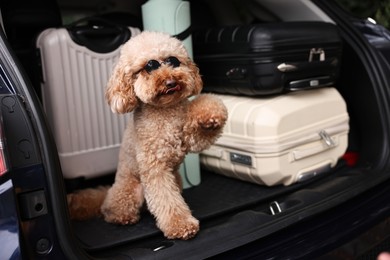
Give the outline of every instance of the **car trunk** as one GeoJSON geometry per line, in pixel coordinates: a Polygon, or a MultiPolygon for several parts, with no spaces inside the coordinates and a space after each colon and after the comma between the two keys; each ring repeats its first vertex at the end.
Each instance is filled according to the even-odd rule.
{"type": "MultiPolygon", "coordinates": [[[[50,142],[44,143],[43,148],[47,180],[49,187],[51,205],[56,224],[57,233],[63,234],[62,245],[70,255],[88,255],[113,259],[153,259],[199,259],[216,255],[260,239],[266,238],[273,234],[315,217],[373,188],[389,178],[389,139],[388,132],[390,119],[389,104],[390,98],[387,87],[389,82],[385,76],[390,71],[383,71],[384,67],[389,69],[380,53],[364,38],[356,34],[357,29],[349,22],[341,20],[337,14],[329,13],[332,19],[340,26],[343,43],[342,61],[340,77],[335,86],[345,99],[350,117],[350,128],[348,154],[357,158],[356,164],[346,157],[331,171],[308,181],[287,186],[278,186],[270,187],[249,183],[219,175],[201,168],[201,185],[184,190],[183,195],[194,215],[200,220],[201,229],[198,235],[189,241],[167,240],[156,226],[153,218],[147,211],[143,212],[140,222],[134,225],[121,226],[107,223],[101,218],[71,222],[62,216],[67,214],[64,201],[64,194],[56,194],[56,190],[62,191],[58,160],[48,155],[55,150],[50,142]]],[[[85,182],[83,186],[112,183],[113,175],[106,178],[85,182]]],[[[73,188],[71,182],[65,181],[70,192],[73,188]]],[[[324,10],[330,9],[330,4],[321,4],[324,10]]]]}
{"type": "Polygon", "coordinates": [[[140,223],[128,226],[119,226],[106,223],[101,219],[71,223],[74,231],[85,249],[93,255],[114,257],[125,256],[137,258],[147,257],[166,258],[174,257],[187,259],[208,257],[270,235],[302,220],[309,219],[342,203],[388,179],[387,171],[388,147],[388,120],[387,93],[384,87],[387,82],[377,73],[378,57],[376,51],[368,50],[368,43],[363,39],[357,38],[350,25],[340,22],[343,30],[343,49],[341,75],[335,86],[346,100],[350,117],[350,134],[347,154],[353,157],[358,156],[357,164],[351,165],[351,159],[341,160],[333,170],[322,176],[303,183],[286,186],[267,187],[225,177],[203,169],[201,173],[201,185],[184,190],[183,195],[196,217],[201,221],[201,232],[191,241],[166,240],[156,226],[153,218],[148,212],[144,212],[140,223]]]}

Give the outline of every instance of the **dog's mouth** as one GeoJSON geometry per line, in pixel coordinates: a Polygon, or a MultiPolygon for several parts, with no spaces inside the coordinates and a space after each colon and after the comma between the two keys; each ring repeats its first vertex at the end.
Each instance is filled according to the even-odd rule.
{"type": "Polygon", "coordinates": [[[166,95],[170,95],[181,90],[181,86],[180,85],[176,85],[175,87],[168,88],[163,91],[163,94],[166,95]]]}
{"type": "Polygon", "coordinates": [[[165,83],[165,87],[163,91],[162,90],[161,95],[171,95],[182,90],[182,88],[180,84],[179,84],[174,80],[167,80],[165,83]]]}

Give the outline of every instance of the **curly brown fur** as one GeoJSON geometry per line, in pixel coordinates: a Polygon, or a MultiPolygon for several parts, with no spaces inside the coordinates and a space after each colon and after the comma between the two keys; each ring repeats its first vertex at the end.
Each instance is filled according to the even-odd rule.
{"type": "Polygon", "coordinates": [[[68,202],[71,219],[84,220],[90,219],[90,218],[101,215],[100,208],[106,196],[107,192],[110,187],[108,186],[98,186],[100,187],[86,189],[82,190],[79,190],[67,195],[67,200],[68,202]]]}
{"type": "MultiPolygon", "coordinates": [[[[106,221],[119,224],[132,224],[139,220],[141,207],[146,202],[148,209],[154,216],[158,226],[168,239],[190,239],[199,231],[199,221],[192,216],[190,209],[181,195],[181,181],[178,169],[188,152],[199,152],[209,147],[220,135],[227,118],[227,110],[218,98],[210,94],[200,94],[202,87],[202,81],[197,67],[189,57],[182,43],[178,40],[164,33],[152,32],[143,32],[126,43],[121,50],[121,55],[109,81],[106,92],[106,98],[113,112],[118,113],[133,112],[133,122],[128,125],[125,131],[119,157],[119,161],[114,184],[108,191],[100,210],[106,221]],[[159,61],[160,67],[148,72],[144,67],[151,60],[159,61]],[[168,57],[176,57],[180,62],[180,66],[173,66],[166,61],[168,57]],[[190,101],[190,96],[198,96],[190,101]]],[[[97,198],[78,199],[81,193],[71,195],[70,208],[79,208],[78,202],[87,205],[98,204],[101,200],[97,198]]],[[[97,214],[94,206],[90,213],[81,215],[92,215],[97,214]]]]}

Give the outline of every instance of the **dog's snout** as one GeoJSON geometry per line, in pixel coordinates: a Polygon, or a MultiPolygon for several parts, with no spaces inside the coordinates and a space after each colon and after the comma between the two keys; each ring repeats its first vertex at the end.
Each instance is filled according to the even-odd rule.
{"type": "Polygon", "coordinates": [[[168,81],[167,79],[165,83],[167,88],[172,88],[176,87],[176,84],[177,86],[176,80],[170,79],[168,81]]]}

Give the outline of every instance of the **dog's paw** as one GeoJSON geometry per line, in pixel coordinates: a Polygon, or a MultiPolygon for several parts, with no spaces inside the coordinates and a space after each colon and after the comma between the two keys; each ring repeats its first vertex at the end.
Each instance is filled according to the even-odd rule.
{"type": "Polygon", "coordinates": [[[198,121],[199,126],[204,130],[216,130],[220,129],[223,125],[224,124],[224,120],[220,117],[216,116],[212,116],[209,118],[200,118],[198,121]]]}
{"type": "Polygon", "coordinates": [[[195,218],[192,216],[187,217],[179,216],[175,216],[171,217],[169,222],[167,222],[164,226],[160,225],[160,228],[168,239],[180,239],[187,240],[194,237],[197,233],[199,230],[199,221],[195,218]]]}
{"type": "Polygon", "coordinates": [[[115,207],[111,205],[103,204],[101,208],[101,212],[103,215],[105,221],[109,223],[118,224],[123,225],[134,224],[138,222],[140,218],[139,210],[135,208],[134,209],[128,208],[123,208],[115,207]]]}
{"type": "Polygon", "coordinates": [[[109,223],[124,225],[133,224],[137,223],[139,221],[140,217],[138,214],[116,214],[111,212],[103,211],[105,212],[102,211],[104,218],[105,221],[109,223]]]}
{"type": "Polygon", "coordinates": [[[193,101],[192,106],[191,112],[200,128],[207,131],[210,130],[212,131],[221,129],[224,125],[226,121],[228,116],[227,109],[221,100],[217,97],[213,95],[207,94],[203,94],[193,101]]]}

